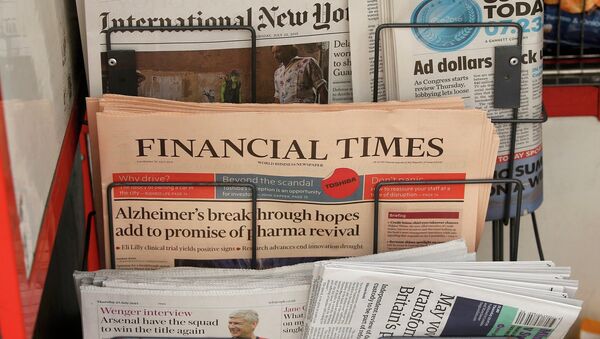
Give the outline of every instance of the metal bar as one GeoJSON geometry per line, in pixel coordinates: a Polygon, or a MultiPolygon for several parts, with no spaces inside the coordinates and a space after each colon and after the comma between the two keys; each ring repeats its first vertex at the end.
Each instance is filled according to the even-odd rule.
{"type": "MultiPolygon", "coordinates": [[[[588,0],[583,0],[582,9],[580,15],[580,21],[579,25],[580,31],[579,57],[579,67],[582,72],[583,70],[583,63],[581,59],[581,58],[584,54],[585,44],[584,36],[585,38],[585,21],[586,9],[588,0]]],[[[579,78],[579,83],[582,83],[582,78],[579,78]]]]}
{"type": "Polygon", "coordinates": [[[558,70],[546,70],[542,73],[545,75],[581,75],[596,74],[600,74],[600,68],[589,68],[583,69],[582,67],[582,69],[558,70]]]}
{"type": "Polygon", "coordinates": [[[509,257],[511,261],[516,261],[518,256],[518,251],[519,237],[518,235],[520,231],[520,224],[516,222],[515,223],[515,218],[510,218],[509,225],[510,223],[510,236],[509,251],[510,255],[509,257]]]}
{"type": "Polygon", "coordinates": [[[503,261],[504,259],[504,226],[500,220],[498,220],[497,222],[496,220],[498,227],[498,238],[497,242],[498,250],[498,257],[497,261],[503,261]]]}
{"type": "MultiPolygon", "coordinates": [[[[378,253],[379,223],[379,215],[380,193],[382,187],[389,186],[416,185],[443,185],[466,184],[501,184],[508,183],[515,184],[518,189],[517,192],[517,211],[515,219],[516,226],[520,225],[520,220],[523,186],[520,180],[516,179],[465,179],[463,180],[433,180],[411,181],[383,181],[376,184],[374,191],[374,206],[373,253],[378,253]]],[[[514,235],[516,238],[511,237],[510,242],[518,242],[518,233],[514,235]]]]}
{"type": "Polygon", "coordinates": [[[600,54],[586,54],[581,56],[579,55],[563,55],[556,57],[558,56],[544,56],[545,61],[546,60],[556,60],[575,59],[589,59],[600,58],[600,54]]]}
{"type": "Polygon", "coordinates": [[[83,254],[81,269],[83,271],[87,271],[88,269],[88,259],[90,242],[91,234],[92,222],[96,215],[96,211],[92,211],[88,214],[86,224],[86,232],[84,241],[83,254]]]}
{"type": "Polygon", "coordinates": [[[544,105],[542,102],[541,117],[539,118],[529,118],[507,119],[500,118],[496,119],[491,119],[491,122],[495,124],[506,123],[543,123],[547,121],[548,119],[548,115],[544,105]]]}
{"type": "MultiPolygon", "coordinates": [[[[557,21],[556,28],[557,32],[556,39],[556,47],[555,54],[556,58],[560,58],[561,40],[561,16],[560,14],[561,0],[559,0],[557,6],[557,21]]],[[[560,72],[561,65],[560,64],[556,64],[556,70],[560,72]]],[[[558,78],[556,81],[557,85],[558,83],[558,78]]]]}
{"type": "MultiPolygon", "coordinates": [[[[508,178],[514,178],[514,166],[516,147],[516,132],[517,126],[516,122],[511,122],[510,137],[509,152],[508,165],[508,178]]],[[[505,225],[509,223],[511,206],[512,192],[512,186],[509,182],[506,185],[506,191],[504,211],[504,223],[505,225]]],[[[514,120],[518,119],[518,108],[513,109],[513,118],[514,120]]],[[[517,215],[520,210],[521,209],[517,210],[517,215]]]]}
{"type": "MultiPolygon", "coordinates": [[[[591,84],[593,83],[583,85],[570,83],[566,83],[564,84],[545,84],[544,87],[550,87],[554,88],[559,87],[580,87],[584,88],[591,87],[597,87],[597,84],[591,84]]],[[[594,109],[596,109],[595,107],[594,105],[594,109]]],[[[593,114],[594,116],[597,114],[593,114]]]]}
{"type": "Polygon", "coordinates": [[[257,79],[256,72],[257,74],[256,65],[256,31],[252,26],[246,25],[225,25],[221,26],[172,26],[150,27],[146,26],[142,27],[113,27],[109,28],[105,31],[106,43],[106,50],[109,51],[112,49],[111,34],[117,32],[137,32],[160,31],[211,31],[234,30],[244,30],[249,32],[251,36],[251,93],[252,103],[256,103],[256,85],[257,79]]]}
{"type": "Polygon", "coordinates": [[[499,240],[499,234],[502,229],[501,227],[502,225],[499,221],[493,220],[495,221],[492,221],[492,254],[493,252],[492,257],[494,261],[497,261],[501,259],[499,259],[500,247],[498,242],[499,240]]]}
{"type": "Polygon", "coordinates": [[[119,182],[119,183],[110,183],[107,188],[107,205],[110,247],[111,265],[114,269],[115,267],[114,234],[113,223],[112,192],[114,187],[146,187],[150,186],[155,187],[192,186],[205,187],[240,187],[250,189],[251,193],[252,212],[251,239],[252,248],[251,267],[254,269],[258,268],[257,251],[257,187],[252,183],[241,183],[219,182],[146,182],[142,183],[138,182],[119,182]]]}
{"type": "Polygon", "coordinates": [[[541,240],[539,233],[535,212],[532,212],[531,214],[533,227],[536,243],[540,260],[543,261],[544,259],[545,261],[542,247],[541,240]]]}

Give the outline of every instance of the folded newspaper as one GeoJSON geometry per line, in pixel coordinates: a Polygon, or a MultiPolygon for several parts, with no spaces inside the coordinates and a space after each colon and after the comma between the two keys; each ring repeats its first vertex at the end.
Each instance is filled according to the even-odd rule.
{"type": "Polygon", "coordinates": [[[563,269],[550,267],[545,262],[523,264],[515,261],[513,267],[490,271],[498,263],[490,262],[448,270],[453,265],[446,263],[425,268],[395,263],[316,263],[306,318],[306,329],[303,338],[318,338],[325,339],[433,336],[453,337],[458,336],[502,336],[522,338],[563,338],[577,318],[582,303],[565,293],[547,289],[551,285],[571,289],[577,282],[565,279],[563,269]],[[546,287],[533,287],[540,284],[546,287]],[[473,273],[479,278],[472,278],[473,273]]]}
{"type": "MultiPolygon", "coordinates": [[[[313,264],[302,264],[280,268],[263,270],[199,268],[182,267],[148,271],[120,270],[103,270],[96,272],[76,272],[74,276],[81,300],[82,319],[85,338],[144,337],[200,337],[241,338],[252,337],[250,333],[243,331],[254,330],[262,338],[301,338],[304,324],[304,317],[312,276],[313,264]]],[[[460,240],[426,247],[344,259],[346,261],[363,261],[367,262],[388,261],[418,262],[425,261],[473,261],[475,256],[468,253],[464,242],[460,240]]]]}
{"type": "Polygon", "coordinates": [[[74,276],[81,300],[82,320],[85,338],[114,338],[118,337],[155,338],[167,337],[242,338],[378,338],[384,336],[421,335],[419,325],[412,333],[411,326],[427,321],[428,335],[510,335],[522,338],[558,337],[571,325],[579,310],[580,302],[571,298],[565,288],[576,289],[576,282],[568,280],[569,268],[556,267],[550,262],[475,262],[462,240],[448,243],[361,257],[261,270],[177,267],[150,271],[106,270],[95,272],[76,272],[74,276]],[[482,330],[491,323],[496,327],[486,332],[482,330]]]}
{"type": "Polygon", "coordinates": [[[90,116],[90,128],[97,129],[104,221],[106,252],[114,268],[154,268],[185,265],[229,267],[248,267],[255,237],[260,268],[331,258],[372,254],[375,241],[380,251],[403,249],[464,238],[473,252],[482,232],[490,185],[411,185],[393,186],[382,188],[377,239],[374,230],[374,188],[379,182],[491,178],[498,142],[494,127],[480,110],[424,108],[456,104],[451,100],[407,103],[316,105],[250,105],[181,103],[155,99],[118,96],[107,96],[99,101],[99,112],[90,116]],[[254,214],[248,184],[256,188],[257,207],[254,214]],[[197,187],[196,182],[219,182],[230,186],[197,187]],[[253,214],[257,220],[256,235],[251,228],[253,214]]]}
{"type": "MultiPolygon", "coordinates": [[[[374,60],[374,33],[377,26],[386,23],[420,24],[435,23],[519,23],[523,28],[521,62],[521,92],[518,118],[539,118],[542,111],[542,87],[543,3],[538,0],[463,0],[349,0],[353,92],[355,101],[371,100],[373,91],[374,62],[379,64],[378,100],[404,100],[450,96],[462,96],[467,106],[486,110],[491,118],[513,118],[512,109],[501,109],[494,106],[494,72],[495,62],[494,47],[517,45],[516,29],[506,26],[443,28],[402,28],[386,29],[381,32],[381,60],[374,60]]],[[[540,124],[520,124],[517,129],[514,177],[521,180],[524,185],[523,208],[527,211],[534,211],[542,202],[542,132],[540,124]]],[[[507,179],[511,124],[496,124],[501,141],[494,177],[507,179]]],[[[487,218],[492,220],[503,219],[506,190],[503,185],[493,186],[487,218]]],[[[516,200],[513,196],[511,215],[516,215],[516,200]]]]}

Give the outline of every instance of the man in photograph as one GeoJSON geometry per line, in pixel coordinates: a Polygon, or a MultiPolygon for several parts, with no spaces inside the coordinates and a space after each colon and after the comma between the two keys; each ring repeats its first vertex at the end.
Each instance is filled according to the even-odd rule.
{"type": "Polygon", "coordinates": [[[274,57],[280,65],[274,72],[275,97],[275,101],[281,103],[317,103],[326,104],[328,101],[328,93],[326,80],[324,79],[321,68],[315,59],[311,57],[302,57],[298,56],[298,50],[296,46],[292,45],[283,45],[281,46],[272,46],[272,52],[274,57]]]}
{"type": "Polygon", "coordinates": [[[241,86],[241,81],[240,72],[235,69],[227,74],[222,82],[220,92],[220,102],[225,103],[242,103],[241,86]]]}
{"type": "Polygon", "coordinates": [[[257,336],[253,333],[257,325],[259,320],[257,312],[250,310],[240,310],[234,312],[229,315],[228,328],[231,334],[233,339],[266,339],[266,338],[257,336]]]}

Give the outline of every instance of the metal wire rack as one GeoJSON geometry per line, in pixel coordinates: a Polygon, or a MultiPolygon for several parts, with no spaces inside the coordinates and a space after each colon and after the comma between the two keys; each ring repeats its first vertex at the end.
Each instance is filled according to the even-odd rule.
{"type": "Polygon", "coordinates": [[[565,0],[545,0],[544,49],[544,85],[549,86],[596,85],[600,84],[600,10],[594,0],[569,1],[565,0]]]}

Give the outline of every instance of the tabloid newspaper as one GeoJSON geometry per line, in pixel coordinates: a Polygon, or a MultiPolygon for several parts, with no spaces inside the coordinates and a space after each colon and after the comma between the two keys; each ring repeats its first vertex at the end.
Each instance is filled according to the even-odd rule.
{"type": "Polygon", "coordinates": [[[246,31],[170,31],[163,29],[168,26],[200,26],[249,25],[255,29],[257,36],[257,102],[291,101],[306,102],[351,102],[352,98],[347,0],[311,1],[280,0],[276,1],[226,0],[216,2],[192,0],[124,0],[115,1],[85,0],[85,21],[90,95],[98,96],[105,92],[107,68],[105,34],[107,29],[114,27],[134,28],[139,27],[157,27],[157,31],[111,33],[112,48],[116,50],[135,50],[138,82],[138,95],[168,99],[201,102],[251,102],[251,44],[250,33],[246,31]],[[285,71],[278,57],[284,58],[296,52],[295,66],[285,71]],[[286,48],[275,53],[274,46],[295,45],[295,51],[286,48]],[[286,84],[286,79],[294,79],[286,84]]]}
{"type": "MultiPolygon", "coordinates": [[[[475,110],[441,110],[409,109],[389,111],[370,109],[321,112],[286,112],[284,106],[269,106],[271,110],[262,112],[240,111],[223,114],[205,113],[135,113],[104,111],[96,114],[98,131],[103,199],[113,209],[104,211],[107,254],[112,252],[114,268],[152,268],[187,265],[233,267],[248,267],[251,251],[251,206],[248,187],[195,187],[191,185],[158,187],[144,186],[145,182],[216,182],[254,184],[257,188],[257,248],[261,268],[328,258],[373,254],[374,187],[378,182],[393,180],[403,181],[478,178],[491,176],[497,139],[491,124],[483,112],[475,110]],[[139,187],[115,187],[107,193],[110,183],[135,182],[139,187]]],[[[379,251],[396,250],[464,238],[471,252],[475,249],[484,221],[487,193],[485,185],[446,185],[400,186],[382,190],[378,242],[379,251]]]]}
{"type": "MultiPolygon", "coordinates": [[[[435,28],[419,29],[400,28],[382,31],[382,53],[379,61],[380,67],[378,95],[380,100],[426,98],[458,95],[464,98],[468,107],[476,107],[487,111],[492,118],[512,118],[512,109],[497,109],[493,107],[494,46],[516,45],[516,30],[506,27],[435,28]]],[[[349,0],[353,90],[355,101],[372,100],[374,53],[374,30],[381,23],[504,22],[514,22],[523,26],[522,74],[519,118],[539,118],[542,110],[542,86],[543,0],[469,0],[463,1],[441,0],[349,0]]],[[[526,211],[534,211],[542,203],[542,132],[540,124],[520,124],[516,132],[517,136],[514,177],[521,180],[525,186],[523,206],[526,211]]],[[[504,178],[508,176],[508,158],[510,139],[510,124],[497,124],[501,142],[494,178],[504,178]]],[[[497,186],[492,189],[490,203],[487,220],[496,220],[503,217],[506,188],[497,186]]],[[[517,212],[513,192],[512,216],[517,212]]]]}

